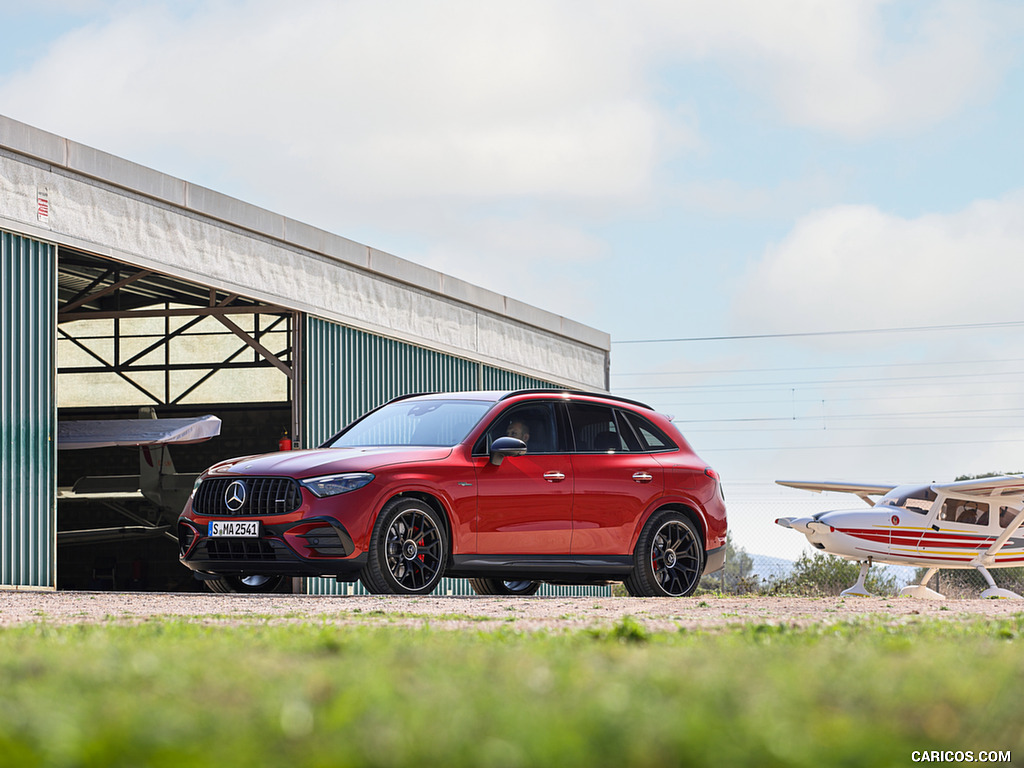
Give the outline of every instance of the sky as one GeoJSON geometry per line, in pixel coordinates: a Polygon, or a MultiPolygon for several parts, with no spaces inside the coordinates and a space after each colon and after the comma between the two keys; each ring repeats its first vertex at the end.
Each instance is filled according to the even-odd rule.
{"type": "Polygon", "coordinates": [[[1016,2],[920,0],[520,0],[260,1],[57,0],[33,4],[0,0],[0,113],[461,278],[608,332],[612,338],[611,390],[671,414],[696,451],[723,476],[735,542],[751,553],[794,558],[806,545],[802,536],[773,525],[775,517],[860,505],[857,499],[780,489],[775,479],[928,482],[987,472],[1024,472],[1024,8],[1016,2]]]}

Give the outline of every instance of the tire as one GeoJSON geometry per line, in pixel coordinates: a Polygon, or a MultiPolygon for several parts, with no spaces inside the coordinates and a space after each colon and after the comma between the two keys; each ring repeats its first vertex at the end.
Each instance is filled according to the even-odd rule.
{"type": "Polygon", "coordinates": [[[530,596],[535,594],[540,588],[540,582],[525,580],[505,580],[485,578],[470,578],[468,580],[474,591],[478,595],[530,596]]]}
{"type": "Polygon", "coordinates": [[[689,518],[674,510],[666,510],[652,516],[643,528],[634,553],[634,569],[624,583],[630,595],[640,597],[683,597],[691,595],[697,589],[705,564],[705,553],[700,535],[695,525],[689,518]]]}
{"type": "Polygon", "coordinates": [[[225,576],[204,582],[208,589],[217,593],[265,593],[278,592],[286,577],[279,575],[271,576],[259,575],[250,575],[246,576],[225,576]]]}
{"type": "Polygon", "coordinates": [[[438,513],[428,504],[418,499],[399,497],[388,502],[378,516],[371,535],[367,564],[360,573],[360,580],[370,594],[396,594],[419,595],[432,593],[442,577],[447,562],[448,544],[444,526],[438,513]]]}

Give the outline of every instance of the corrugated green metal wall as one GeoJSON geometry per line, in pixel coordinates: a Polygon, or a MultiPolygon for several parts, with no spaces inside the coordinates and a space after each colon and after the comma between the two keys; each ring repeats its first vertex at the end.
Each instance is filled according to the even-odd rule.
{"type": "Polygon", "coordinates": [[[481,378],[479,389],[484,390],[511,390],[537,388],[549,388],[555,386],[547,382],[503,369],[481,364],[480,368],[481,378]]]}
{"type": "Polygon", "coordinates": [[[423,392],[514,389],[555,387],[548,382],[312,317],[307,316],[303,325],[302,424],[302,447],[316,447],[363,413],[401,395],[423,392]]]}
{"type": "MultiPolygon", "coordinates": [[[[503,390],[556,387],[551,383],[513,372],[358,330],[335,323],[307,316],[303,325],[302,382],[302,446],[307,447],[320,445],[344,426],[367,411],[397,396],[419,392],[486,390],[503,390]]],[[[307,579],[307,592],[311,594],[367,594],[360,584],[340,584],[328,579],[307,579]]],[[[544,587],[547,594],[611,595],[609,587],[544,587]]],[[[465,580],[443,579],[434,594],[474,594],[465,580]]]]}
{"type": "Polygon", "coordinates": [[[478,366],[473,362],[319,319],[307,316],[303,344],[303,421],[302,442],[305,447],[320,445],[340,429],[365,412],[398,396],[415,392],[471,390],[477,388],[478,366]]]}
{"type": "Polygon", "coordinates": [[[56,437],[55,386],[56,248],[52,245],[0,231],[0,393],[0,429],[3,451],[0,461],[0,586],[56,588],[55,441],[56,437]]]}

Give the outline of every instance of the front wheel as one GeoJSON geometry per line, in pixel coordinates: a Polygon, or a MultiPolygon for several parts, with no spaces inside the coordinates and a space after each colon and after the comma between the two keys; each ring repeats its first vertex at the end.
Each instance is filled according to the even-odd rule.
{"type": "Polygon", "coordinates": [[[667,510],[652,516],[642,530],[634,554],[634,569],[624,583],[629,595],[644,597],[683,597],[692,594],[698,586],[705,564],[705,555],[700,536],[694,523],[684,515],[673,510],[667,510]]]}
{"type": "Polygon", "coordinates": [[[540,582],[525,580],[504,580],[485,578],[470,578],[469,583],[477,595],[529,596],[534,594],[540,589],[540,582]]]}
{"type": "Polygon", "coordinates": [[[205,586],[214,593],[266,593],[277,592],[284,582],[285,576],[250,575],[248,576],[223,576],[219,578],[204,580],[205,586]]]}
{"type": "Polygon", "coordinates": [[[371,537],[367,563],[359,575],[366,590],[373,594],[428,594],[434,590],[443,575],[447,554],[447,540],[444,527],[438,513],[428,504],[418,499],[399,497],[387,503],[376,520],[371,537]]]}

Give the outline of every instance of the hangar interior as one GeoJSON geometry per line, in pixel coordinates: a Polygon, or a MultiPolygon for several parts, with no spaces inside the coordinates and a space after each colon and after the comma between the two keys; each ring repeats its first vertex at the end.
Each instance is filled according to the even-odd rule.
{"type": "Polygon", "coordinates": [[[194,476],[216,461],[231,456],[277,450],[282,440],[290,442],[296,431],[293,361],[296,315],[282,308],[60,246],[58,250],[57,305],[57,421],[216,416],[221,419],[220,435],[206,442],[163,448],[171,458],[164,471],[184,476],[175,484],[162,477],[163,489],[143,488],[146,463],[157,451],[118,446],[57,451],[57,587],[63,589],[200,589],[202,585],[178,564],[174,523],[194,476]]]}

